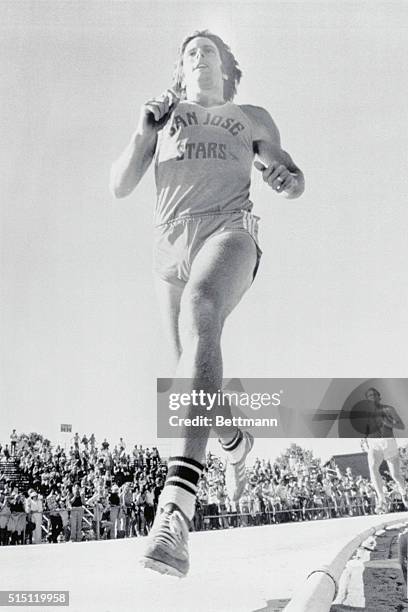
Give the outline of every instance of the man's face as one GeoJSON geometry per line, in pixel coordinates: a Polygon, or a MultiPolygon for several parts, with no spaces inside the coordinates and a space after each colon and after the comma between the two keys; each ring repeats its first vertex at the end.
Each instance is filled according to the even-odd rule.
{"type": "Polygon", "coordinates": [[[196,37],[190,41],[186,46],[183,55],[183,71],[184,83],[187,88],[190,86],[198,87],[205,90],[211,88],[215,85],[223,82],[223,75],[221,58],[216,44],[210,39],[203,37],[196,37]]]}
{"type": "Polygon", "coordinates": [[[367,400],[375,402],[375,403],[380,401],[381,396],[379,392],[373,389],[368,391],[367,390],[366,396],[367,400]]]}

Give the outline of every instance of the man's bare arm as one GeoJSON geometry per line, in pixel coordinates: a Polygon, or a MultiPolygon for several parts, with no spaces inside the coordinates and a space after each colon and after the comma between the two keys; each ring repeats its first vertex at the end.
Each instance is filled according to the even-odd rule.
{"type": "Polygon", "coordinates": [[[386,418],[386,420],[390,422],[391,423],[393,428],[398,429],[405,429],[405,427],[404,422],[403,422],[395,408],[391,406],[383,406],[383,410],[385,414],[386,418]]]}
{"type": "Polygon", "coordinates": [[[285,193],[288,198],[297,198],[303,193],[305,185],[303,173],[294,162],[289,154],[281,148],[280,135],[277,127],[270,115],[264,108],[254,106],[245,105],[241,107],[251,120],[253,129],[253,134],[255,151],[258,155],[261,161],[255,162],[255,167],[262,172],[264,181],[276,191],[279,193],[285,193]]]}
{"type": "Polygon", "coordinates": [[[138,126],[129,143],[119,158],[112,164],[110,176],[110,190],[115,197],[120,198],[128,196],[136,187],[152,162],[155,152],[158,134],[174,105],[178,100],[173,91],[169,90],[161,96],[145,103],[142,107],[138,126]]]}
{"type": "Polygon", "coordinates": [[[143,132],[138,129],[132,136],[128,145],[118,159],[112,164],[110,176],[110,192],[117,198],[122,198],[128,196],[135,188],[145,173],[152,161],[156,147],[157,135],[155,132],[143,132]]]}

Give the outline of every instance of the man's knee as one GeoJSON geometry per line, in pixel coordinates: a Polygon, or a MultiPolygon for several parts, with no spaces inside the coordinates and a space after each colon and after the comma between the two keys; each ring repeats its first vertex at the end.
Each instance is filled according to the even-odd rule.
{"type": "Polygon", "coordinates": [[[218,338],[221,334],[223,323],[223,317],[220,307],[208,289],[186,289],[181,305],[180,320],[180,330],[182,335],[199,338],[218,338]]]}

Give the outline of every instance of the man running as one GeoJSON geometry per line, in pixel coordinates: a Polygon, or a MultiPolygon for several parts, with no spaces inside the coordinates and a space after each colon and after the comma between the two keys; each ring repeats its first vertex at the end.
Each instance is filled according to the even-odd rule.
{"type": "Polygon", "coordinates": [[[383,461],[387,462],[390,475],[397,485],[400,494],[404,505],[408,510],[408,502],[405,482],[401,472],[398,446],[394,437],[393,429],[404,429],[404,424],[394,408],[381,403],[381,395],[376,388],[371,388],[366,391],[365,396],[367,400],[373,403],[373,421],[374,423],[373,432],[368,434],[364,441],[363,447],[367,452],[368,462],[371,480],[376,492],[377,498],[376,512],[380,514],[387,511],[387,505],[384,493],[384,483],[380,471],[380,467],[383,461]]]}
{"type": "MultiPolygon", "coordinates": [[[[199,389],[211,394],[221,389],[223,372],[220,342],[224,323],[250,286],[256,273],[261,254],[257,236],[258,218],[252,214],[252,204],[249,198],[252,164],[256,154],[259,158],[255,165],[271,188],[289,198],[299,197],[304,191],[304,175],[281,147],[279,131],[266,109],[249,105],[235,105],[232,101],[242,74],[237,62],[227,45],[217,36],[205,30],[189,35],[182,43],[172,89],[142,105],[138,127],[129,144],[112,168],[111,189],[116,197],[125,197],[133,191],[154,158],[157,195],[155,218],[155,267],[159,304],[166,333],[172,349],[177,379],[188,379],[191,384],[190,390],[199,389]]],[[[185,427],[179,449],[169,460],[167,477],[143,561],[144,565],[162,573],[185,576],[189,566],[187,543],[189,522],[193,519],[198,481],[202,472],[209,432],[209,427],[203,427],[198,434],[185,427]]],[[[239,500],[245,485],[245,460],[253,444],[253,436],[236,428],[224,426],[215,431],[228,458],[226,481],[230,500],[239,500]]],[[[193,418],[200,413],[200,409],[190,405],[186,417],[193,418]]],[[[227,418],[231,416],[229,406],[220,406],[217,410],[227,418]]]]}

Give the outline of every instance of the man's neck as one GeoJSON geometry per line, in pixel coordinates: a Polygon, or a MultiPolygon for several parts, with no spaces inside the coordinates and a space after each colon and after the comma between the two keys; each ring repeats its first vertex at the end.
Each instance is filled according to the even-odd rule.
{"type": "Polygon", "coordinates": [[[225,104],[225,101],[223,95],[220,91],[215,90],[207,91],[203,91],[188,91],[186,96],[187,101],[198,103],[202,106],[207,107],[217,106],[225,104]]]}

